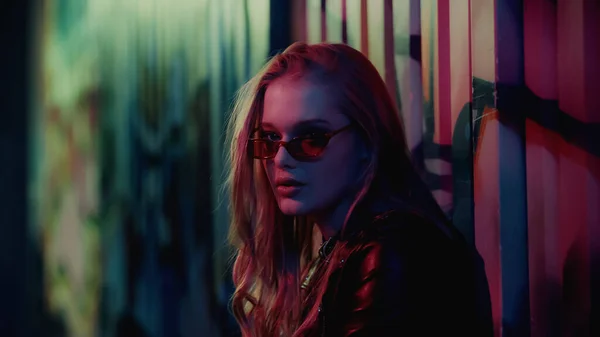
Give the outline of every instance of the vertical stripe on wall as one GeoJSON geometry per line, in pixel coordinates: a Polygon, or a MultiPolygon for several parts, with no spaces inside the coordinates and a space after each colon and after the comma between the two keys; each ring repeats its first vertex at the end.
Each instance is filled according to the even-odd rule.
{"type": "MultiPolygon", "coordinates": [[[[408,31],[409,40],[408,45],[408,60],[405,71],[407,75],[400,83],[401,99],[402,108],[405,118],[405,126],[406,130],[410,129],[410,133],[407,136],[409,147],[412,151],[413,157],[417,157],[417,163],[422,166],[423,157],[422,146],[420,148],[420,153],[416,148],[418,144],[422,144],[423,138],[423,106],[422,102],[423,92],[423,85],[421,68],[422,56],[421,11],[420,0],[410,0],[408,4],[409,8],[405,11],[409,14],[408,23],[409,24],[408,31]],[[410,120],[405,116],[410,116],[410,120]]],[[[403,4],[407,2],[403,0],[403,4]]]]}
{"type": "Polygon", "coordinates": [[[354,48],[361,51],[361,31],[362,27],[361,20],[361,0],[344,0],[346,4],[346,27],[348,36],[347,37],[347,43],[354,48]]]}
{"type": "Polygon", "coordinates": [[[333,43],[338,43],[342,42],[343,37],[342,36],[343,25],[342,14],[342,0],[326,0],[326,25],[327,29],[326,36],[326,41],[333,43]]]}
{"type": "Polygon", "coordinates": [[[498,122],[495,107],[493,84],[496,76],[495,57],[496,53],[495,38],[495,19],[494,0],[479,0],[470,2],[471,8],[470,14],[471,28],[471,58],[473,82],[473,132],[474,152],[473,173],[475,245],[485,261],[485,266],[489,284],[492,303],[492,312],[495,330],[495,336],[500,336],[502,305],[501,270],[500,263],[500,234],[498,214],[499,203],[498,152],[498,122]]]}
{"type": "MultiPolygon", "coordinates": [[[[526,123],[526,161],[528,228],[531,333],[531,337],[559,336],[559,309],[561,293],[560,281],[562,272],[559,264],[557,215],[558,197],[556,184],[558,175],[557,164],[557,134],[528,119],[526,123]]],[[[524,2],[524,46],[525,84],[531,91],[532,95],[539,98],[540,104],[529,104],[524,107],[526,114],[537,110],[547,121],[557,122],[558,108],[556,49],[556,4],[546,1],[538,0],[524,2]],[[547,36],[544,40],[538,37],[543,33],[547,36]]]]}
{"type": "Polygon", "coordinates": [[[569,120],[575,121],[570,125],[582,125],[588,121],[588,107],[585,103],[585,41],[584,24],[586,16],[583,0],[570,1],[560,0],[557,5],[557,29],[558,99],[559,110],[564,113],[565,120],[561,121],[564,126],[559,128],[560,133],[570,131],[571,135],[564,135],[559,143],[558,178],[557,186],[561,201],[558,206],[559,236],[560,240],[557,248],[560,254],[562,273],[561,285],[562,289],[561,315],[562,329],[561,333],[565,335],[584,335],[588,329],[587,316],[589,308],[589,283],[580,282],[580,280],[589,279],[589,242],[587,221],[589,212],[588,203],[583,201],[589,189],[587,177],[591,169],[585,165],[589,154],[579,145],[585,142],[577,140],[584,130],[567,130],[565,122],[569,120]]]}
{"type": "Polygon", "coordinates": [[[398,105],[397,97],[396,78],[395,56],[394,37],[394,21],[393,0],[384,0],[384,55],[385,71],[384,78],[390,95],[396,107],[398,105]]]}
{"type": "MultiPolygon", "coordinates": [[[[440,79],[445,82],[449,77],[449,70],[445,66],[446,72],[440,74],[440,52],[442,62],[449,59],[448,41],[442,45],[444,50],[440,49],[438,22],[438,1],[428,0],[421,3],[421,17],[422,27],[428,27],[428,29],[422,29],[422,78],[424,95],[422,120],[424,124],[422,141],[423,171],[425,180],[439,204],[447,214],[451,213],[452,206],[451,185],[451,166],[450,162],[451,152],[450,139],[445,143],[440,143],[440,124],[449,117],[440,112],[440,92],[446,97],[447,91],[441,89],[440,79]]],[[[450,123],[445,123],[446,128],[450,128],[450,123]]],[[[445,104],[444,111],[449,110],[445,104]]],[[[442,103],[448,103],[447,99],[442,103]]],[[[449,87],[444,83],[445,88],[449,87]]]]}
{"type": "Polygon", "coordinates": [[[308,9],[307,0],[297,0],[291,2],[291,7],[292,5],[290,16],[292,24],[292,41],[299,41],[308,42],[308,29],[307,25],[308,21],[307,14],[308,9]]]}
{"type": "Polygon", "coordinates": [[[434,135],[433,140],[434,144],[439,144],[433,151],[432,158],[426,160],[428,171],[437,175],[437,181],[433,192],[438,202],[447,213],[451,213],[452,207],[452,180],[451,151],[452,116],[451,111],[451,97],[452,93],[451,82],[450,41],[450,0],[437,0],[436,7],[436,14],[434,20],[437,24],[436,35],[437,39],[434,49],[435,60],[434,69],[434,135]]]}
{"type": "Polygon", "coordinates": [[[454,135],[454,131],[463,132],[464,130],[456,130],[457,121],[463,109],[468,108],[467,105],[471,100],[471,69],[469,13],[470,7],[470,1],[450,1],[448,17],[449,23],[449,61],[450,81],[449,88],[451,88],[449,97],[450,101],[451,126],[449,131],[454,135]]]}
{"type": "Polygon", "coordinates": [[[384,37],[384,0],[369,0],[368,3],[367,22],[368,30],[368,41],[369,58],[379,72],[383,79],[385,77],[385,61],[384,46],[385,42],[384,37]]]}
{"type": "Polygon", "coordinates": [[[370,56],[368,39],[369,39],[368,13],[368,7],[367,0],[361,0],[360,19],[360,27],[361,31],[360,40],[360,49],[362,53],[368,57],[370,56]]]}
{"type": "Polygon", "coordinates": [[[435,114],[436,116],[434,141],[439,144],[449,145],[451,141],[452,120],[451,99],[452,90],[449,90],[451,86],[450,38],[450,4],[449,0],[437,0],[437,68],[435,73],[436,81],[436,90],[435,100],[437,101],[435,114]]]}
{"type": "Polygon", "coordinates": [[[470,243],[474,244],[473,201],[473,131],[471,97],[472,87],[470,36],[470,1],[452,1],[450,5],[450,76],[451,124],[452,139],[451,144],[451,172],[452,218],[455,225],[470,243]]]}
{"type": "Polygon", "coordinates": [[[595,125],[595,133],[591,127],[585,132],[586,136],[582,143],[591,145],[596,147],[587,153],[587,160],[585,164],[588,169],[586,183],[588,193],[583,198],[587,198],[588,216],[587,220],[589,241],[590,295],[590,336],[600,336],[600,210],[598,206],[600,199],[600,140],[600,114],[596,108],[590,108],[598,105],[598,93],[600,93],[600,50],[600,1],[588,1],[583,3],[584,9],[584,33],[585,91],[586,122],[590,125],[595,125]]]}
{"type": "Polygon", "coordinates": [[[341,0],[341,4],[342,30],[342,43],[348,44],[347,18],[347,0],[341,0]]]}
{"type": "Polygon", "coordinates": [[[311,43],[315,43],[320,42],[322,37],[321,26],[321,0],[306,0],[307,8],[306,6],[307,28],[307,42],[311,43]]]}
{"type": "Polygon", "coordinates": [[[433,100],[433,72],[432,68],[433,62],[433,52],[434,30],[435,26],[432,19],[434,14],[434,4],[432,0],[422,0],[421,5],[420,17],[421,23],[421,56],[422,82],[424,107],[423,116],[425,124],[424,128],[425,132],[432,132],[428,121],[428,117],[433,114],[433,106],[429,107],[430,104],[433,100]]]}
{"type": "Polygon", "coordinates": [[[321,0],[320,6],[321,30],[321,41],[323,42],[327,41],[327,25],[328,27],[327,18],[327,4],[326,6],[327,1],[325,0],[321,0]]]}
{"type": "Polygon", "coordinates": [[[527,240],[527,221],[525,145],[525,116],[522,103],[524,82],[523,59],[523,0],[506,1],[496,1],[496,104],[500,118],[499,133],[499,149],[500,225],[503,305],[502,318],[502,336],[529,336],[529,282],[527,240]]]}

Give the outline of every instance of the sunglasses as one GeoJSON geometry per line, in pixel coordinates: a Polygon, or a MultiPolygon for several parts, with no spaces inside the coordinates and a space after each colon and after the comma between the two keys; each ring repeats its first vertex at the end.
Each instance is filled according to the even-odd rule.
{"type": "Polygon", "coordinates": [[[255,159],[270,159],[275,157],[280,147],[284,147],[291,156],[297,160],[308,160],[316,158],[322,154],[332,137],[350,128],[354,124],[350,124],[340,129],[329,132],[313,132],[309,135],[296,137],[286,142],[279,140],[276,141],[263,138],[253,138],[249,139],[248,148],[251,157],[255,159]]]}

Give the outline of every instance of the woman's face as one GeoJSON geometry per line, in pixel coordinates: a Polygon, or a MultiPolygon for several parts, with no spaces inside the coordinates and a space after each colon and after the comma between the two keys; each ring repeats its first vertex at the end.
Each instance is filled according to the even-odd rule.
{"type": "Polygon", "coordinates": [[[354,192],[361,169],[361,161],[365,152],[356,128],[351,126],[351,120],[339,110],[335,96],[323,86],[314,84],[306,80],[293,80],[284,77],[271,83],[265,93],[261,130],[257,136],[271,140],[287,142],[296,137],[309,137],[301,148],[309,152],[314,150],[310,139],[311,135],[319,136],[325,133],[344,129],[332,137],[319,156],[311,158],[301,158],[291,149],[292,154],[281,145],[272,159],[262,159],[263,166],[280,209],[285,215],[324,215],[335,210],[338,206],[355,197],[354,192]]]}

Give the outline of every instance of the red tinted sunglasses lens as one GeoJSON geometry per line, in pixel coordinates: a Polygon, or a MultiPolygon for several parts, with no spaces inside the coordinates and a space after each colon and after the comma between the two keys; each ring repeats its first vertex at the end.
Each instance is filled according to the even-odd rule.
{"type": "Polygon", "coordinates": [[[319,156],[324,150],[328,143],[328,139],[325,137],[312,137],[314,138],[298,139],[289,143],[288,148],[292,156],[299,158],[311,158],[319,156]]]}
{"type": "Polygon", "coordinates": [[[257,159],[267,158],[276,154],[278,148],[277,143],[267,140],[251,140],[249,148],[251,152],[251,156],[257,159]]]}
{"type": "MultiPolygon", "coordinates": [[[[317,157],[321,154],[328,143],[328,139],[325,137],[316,137],[318,138],[300,139],[296,139],[285,145],[286,149],[290,154],[293,157],[297,159],[305,159],[317,157]]],[[[276,142],[268,140],[261,140],[257,139],[255,140],[251,140],[249,146],[250,155],[256,159],[266,159],[275,157],[279,148],[279,142],[276,142]]]]}

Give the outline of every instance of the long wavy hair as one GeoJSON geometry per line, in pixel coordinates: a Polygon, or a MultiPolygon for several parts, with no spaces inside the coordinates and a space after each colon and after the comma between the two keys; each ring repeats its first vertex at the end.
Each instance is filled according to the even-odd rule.
{"type": "MultiPolygon", "coordinates": [[[[306,302],[300,290],[301,278],[313,257],[313,231],[319,230],[305,217],[286,216],[280,211],[260,161],[248,156],[248,141],[254,129],[260,124],[266,90],[273,81],[283,77],[304,78],[319,84],[326,84],[336,92],[341,110],[357,125],[362,138],[368,146],[370,157],[361,181],[361,186],[347,215],[341,236],[358,228],[351,228],[349,219],[355,209],[369,207],[380,201],[395,201],[395,207],[408,207],[427,217],[434,215],[442,219],[443,213],[413,167],[407,147],[401,119],[382,79],[374,66],[363,54],[347,45],[323,43],[318,44],[294,43],[284,51],[272,57],[262,70],[238,91],[228,125],[229,169],[226,185],[229,189],[231,221],[229,239],[235,250],[233,269],[233,280],[236,288],[231,301],[232,311],[241,328],[243,336],[307,336],[312,334],[317,325],[318,307],[326,288],[328,276],[334,264],[324,267],[312,289],[313,301],[306,302]]],[[[330,255],[334,259],[340,248],[337,243],[330,255]]],[[[365,226],[359,222],[354,226],[365,226]]]]}

